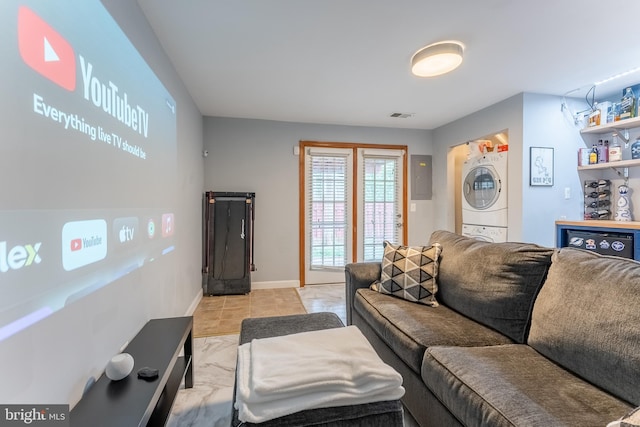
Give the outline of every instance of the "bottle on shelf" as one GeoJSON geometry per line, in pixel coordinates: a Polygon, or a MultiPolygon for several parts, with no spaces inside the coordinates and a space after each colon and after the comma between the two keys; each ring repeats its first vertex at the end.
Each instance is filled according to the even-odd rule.
{"type": "Polygon", "coordinates": [[[590,127],[599,126],[601,123],[601,115],[602,111],[601,110],[597,108],[597,103],[595,103],[593,107],[593,111],[589,114],[588,119],[588,125],[586,126],[590,127]]]}
{"type": "Polygon", "coordinates": [[[587,206],[590,208],[600,208],[609,206],[611,204],[610,200],[597,200],[599,201],[594,201],[588,204],[587,206]]]}
{"type": "Polygon", "coordinates": [[[631,118],[636,117],[636,99],[631,87],[627,87],[621,100],[620,107],[620,111],[619,120],[623,120],[631,118]]]}
{"type": "Polygon", "coordinates": [[[598,141],[598,163],[607,163],[608,161],[608,156],[609,142],[608,140],[604,141],[604,143],[602,139],[598,141]]]}
{"type": "Polygon", "coordinates": [[[603,141],[602,139],[599,139],[596,145],[597,155],[597,163],[602,163],[603,161],[602,153],[603,141]]]}
{"type": "Polygon", "coordinates": [[[617,137],[614,135],[612,143],[609,147],[608,154],[608,158],[609,162],[621,161],[622,159],[622,149],[617,140],[617,137]]]}
{"type": "Polygon", "coordinates": [[[609,210],[605,209],[601,209],[592,212],[589,214],[590,218],[595,219],[608,219],[611,213],[609,210]]]}
{"type": "Polygon", "coordinates": [[[599,179],[601,180],[593,181],[585,181],[585,187],[592,188],[606,187],[611,184],[610,180],[604,179],[599,179]]]}
{"type": "Polygon", "coordinates": [[[589,164],[597,164],[598,162],[598,150],[596,145],[594,144],[591,151],[589,155],[589,164]]]}
{"type": "Polygon", "coordinates": [[[604,190],[602,191],[594,191],[584,195],[587,198],[601,199],[599,200],[605,199],[611,194],[609,190],[604,190]]]}
{"type": "Polygon", "coordinates": [[[617,203],[615,215],[614,219],[617,221],[633,221],[633,218],[629,196],[630,189],[627,185],[623,184],[618,187],[619,197],[617,203]]]}
{"type": "Polygon", "coordinates": [[[640,159],[640,135],[631,146],[631,159],[640,159]]]}
{"type": "Polygon", "coordinates": [[[612,103],[612,104],[608,111],[607,118],[607,123],[612,123],[619,120],[619,103],[612,103]]]}

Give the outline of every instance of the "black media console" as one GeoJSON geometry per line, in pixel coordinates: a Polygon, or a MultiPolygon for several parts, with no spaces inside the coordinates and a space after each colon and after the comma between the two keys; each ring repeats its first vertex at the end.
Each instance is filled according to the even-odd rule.
{"type": "Polygon", "coordinates": [[[103,374],[70,412],[70,426],[84,427],[145,426],[164,426],[183,378],[187,389],[193,387],[192,340],[193,317],[181,317],[150,320],[131,341],[124,351],[132,355],[135,363],[132,373],[121,381],[111,381],[103,374]],[[159,369],[159,377],[152,382],[137,378],[137,371],[144,367],[159,369]],[[183,348],[185,356],[178,356],[183,348]]]}

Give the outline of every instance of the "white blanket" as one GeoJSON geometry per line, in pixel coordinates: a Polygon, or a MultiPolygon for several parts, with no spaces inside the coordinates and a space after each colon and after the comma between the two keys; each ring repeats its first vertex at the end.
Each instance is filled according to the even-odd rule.
{"type": "Polygon", "coordinates": [[[322,407],[343,406],[398,399],[404,395],[401,376],[381,360],[356,326],[330,329],[255,340],[239,347],[238,354],[236,406],[241,421],[259,423],[303,410],[322,407]]]}

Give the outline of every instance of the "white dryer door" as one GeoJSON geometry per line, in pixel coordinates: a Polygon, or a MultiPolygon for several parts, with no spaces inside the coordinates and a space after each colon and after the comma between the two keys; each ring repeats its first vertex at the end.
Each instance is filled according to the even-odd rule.
{"type": "Polygon", "coordinates": [[[489,208],[496,202],[500,194],[501,188],[501,182],[494,168],[489,165],[475,167],[469,171],[464,179],[463,186],[463,195],[466,201],[473,209],[482,210],[489,208]]]}

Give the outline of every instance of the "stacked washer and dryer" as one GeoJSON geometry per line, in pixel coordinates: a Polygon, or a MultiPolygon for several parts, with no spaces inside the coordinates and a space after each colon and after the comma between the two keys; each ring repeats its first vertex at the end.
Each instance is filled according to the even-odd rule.
{"type": "Polygon", "coordinates": [[[462,235],[472,237],[480,240],[498,243],[508,241],[508,224],[507,183],[507,151],[502,152],[489,152],[480,156],[473,157],[464,162],[462,169],[462,235]]]}

